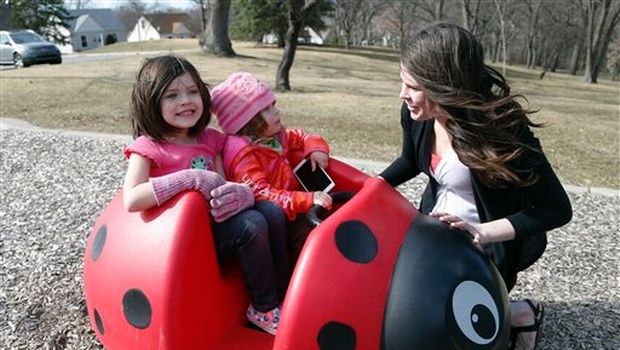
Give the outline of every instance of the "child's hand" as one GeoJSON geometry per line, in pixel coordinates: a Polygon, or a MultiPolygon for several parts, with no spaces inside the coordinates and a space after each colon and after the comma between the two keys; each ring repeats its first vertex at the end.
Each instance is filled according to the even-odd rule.
{"type": "Polygon", "coordinates": [[[225,180],[218,173],[210,171],[197,169],[187,169],[159,177],[151,178],[153,193],[158,206],[165,202],[178,193],[187,190],[197,190],[202,193],[206,200],[210,200],[211,196],[210,191],[226,183],[225,180]]]}
{"type": "Polygon", "coordinates": [[[219,174],[217,172],[201,170],[196,170],[196,189],[202,193],[206,200],[210,200],[212,198],[211,191],[225,184],[226,182],[224,178],[219,174]]]}
{"type": "Polygon", "coordinates": [[[330,210],[332,206],[332,197],[328,194],[321,192],[318,191],[313,193],[313,204],[322,206],[328,210],[330,210]]]}
{"type": "Polygon", "coordinates": [[[211,208],[211,212],[216,222],[222,222],[236,214],[254,205],[254,195],[251,188],[244,184],[228,182],[227,183],[211,191],[212,198],[210,202],[211,208]]]}
{"type": "Polygon", "coordinates": [[[316,170],[316,166],[318,165],[325,169],[327,169],[328,165],[329,155],[323,152],[319,151],[316,151],[311,153],[309,157],[311,164],[312,168],[312,172],[316,170]]]}

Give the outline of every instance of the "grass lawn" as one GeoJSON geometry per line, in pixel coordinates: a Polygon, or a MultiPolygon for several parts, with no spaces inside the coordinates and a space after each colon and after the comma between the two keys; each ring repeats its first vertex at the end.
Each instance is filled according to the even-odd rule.
{"type": "MultiPolygon", "coordinates": [[[[233,42],[233,47],[239,56],[231,59],[214,57],[201,53],[196,39],[175,39],[137,43],[126,43],[111,45],[85,54],[108,52],[141,52],[137,54],[103,61],[34,66],[23,69],[0,69],[0,116],[23,119],[41,127],[130,134],[130,127],[127,114],[130,93],[135,74],[143,58],[158,52],[178,52],[195,64],[208,84],[214,86],[234,71],[249,71],[274,87],[276,70],[283,51],[274,47],[242,42],[233,42]]],[[[400,86],[398,71],[398,53],[392,50],[371,48],[348,50],[326,47],[300,46],[290,76],[292,92],[277,92],[278,105],[286,114],[284,121],[289,127],[299,127],[323,135],[330,143],[334,155],[383,161],[390,161],[399,154],[401,142],[399,119],[400,101],[397,96],[400,86]]],[[[586,84],[578,77],[548,72],[543,80],[538,79],[540,72],[519,67],[507,67],[506,74],[514,92],[523,93],[528,99],[531,107],[540,111],[533,116],[536,121],[547,123],[548,127],[535,130],[553,166],[564,183],[583,186],[620,188],[619,171],[620,83],[602,79],[596,84],[586,84]]]]}

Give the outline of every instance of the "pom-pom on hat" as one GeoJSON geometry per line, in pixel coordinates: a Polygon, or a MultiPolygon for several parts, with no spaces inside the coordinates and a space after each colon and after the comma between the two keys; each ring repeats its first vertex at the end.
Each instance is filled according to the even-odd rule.
{"type": "Polygon", "coordinates": [[[249,73],[245,72],[238,72],[231,75],[223,82],[214,88],[211,93],[212,103],[211,111],[216,117],[220,128],[227,134],[235,134],[241,129],[254,117],[264,109],[275,102],[275,96],[271,89],[265,84],[249,73]]]}

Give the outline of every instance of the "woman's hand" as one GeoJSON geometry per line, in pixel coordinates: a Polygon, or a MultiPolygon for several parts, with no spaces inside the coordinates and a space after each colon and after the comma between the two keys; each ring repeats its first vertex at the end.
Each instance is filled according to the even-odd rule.
{"type": "Polygon", "coordinates": [[[312,171],[316,171],[316,166],[318,165],[327,170],[328,166],[329,155],[323,152],[319,151],[315,151],[310,154],[309,159],[311,163],[312,167],[312,171]]]}
{"type": "Polygon", "coordinates": [[[480,225],[474,225],[470,224],[463,220],[459,217],[448,213],[442,212],[435,212],[430,214],[430,216],[434,217],[447,224],[453,228],[462,230],[467,232],[472,238],[474,244],[480,247],[484,244],[489,242],[485,238],[482,231],[480,229],[480,225]]]}
{"type": "Polygon", "coordinates": [[[465,231],[469,233],[473,240],[474,244],[481,246],[489,243],[506,241],[514,239],[516,231],[508,219],[504,218],[480,224],[471,224],[466,222],[459,217],[445,212],[435,212],[430,214],[430,216],[434,217],[447,224],[451,227],[465,231]]]}

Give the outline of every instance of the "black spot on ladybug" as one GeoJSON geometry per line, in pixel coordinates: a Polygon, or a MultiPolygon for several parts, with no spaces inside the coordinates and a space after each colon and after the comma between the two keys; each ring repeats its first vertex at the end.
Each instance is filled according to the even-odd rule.
{"type": "Polygon", "coordinates": [[[107,233],[107,227],[105,224],[100,227],[95,236],[93,243],[91,254],[91,258],[93,261],[97,261],[101,254],[106,241],[107,233]]]}
{"type": "Polygon", "coordinates": [[[355,220],[350,221],[345,221],[338,226],[335,233],[336,244],[341,254],[349,260],[353,262],[366,264],[372,261],[376,256],[378,252],[378,243],[372,231],[362,222],[355,220]]]}
{"type": "Polygon", "coordinates": [[[356,347],[356,332],[351,326],[338,322],[333,321],[327,323],[321,327],[317,339],[320,350],[354,350],[356,347]]]}
{"type": "Polygon", "coordinates": [[[104,335],[105,333],[103,322],[97,310],[95,308],[94,311],[94,316],[97,329],[101,335],[104,335]]]}
{"type": "Polygon", "coordinates": [[[122,302],[124,315],[128,322],[135,327],[141,329],[145,329],[150,325],[152,312],[148,299],[143,292],[137,289],[131,289],[124,294],[122,302]]]}

